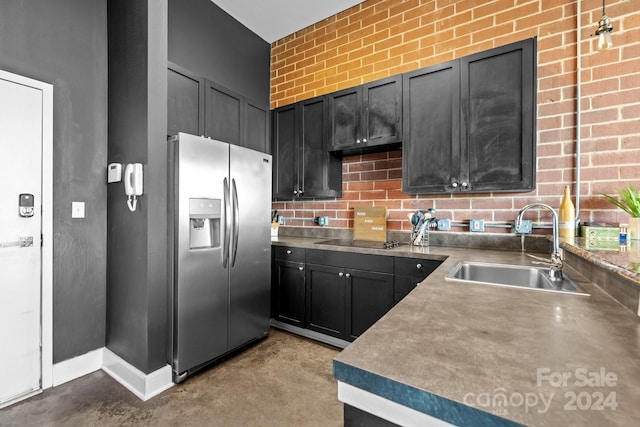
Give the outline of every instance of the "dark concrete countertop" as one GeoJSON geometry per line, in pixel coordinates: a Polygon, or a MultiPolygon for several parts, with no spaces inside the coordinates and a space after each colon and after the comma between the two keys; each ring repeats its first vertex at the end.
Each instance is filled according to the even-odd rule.
{"type": "Polygon", "coordinates": [[[484,285],[445,282],[444,275],[460,260],[530,265],[531,259],[521,252],[431,246],[425,249],[407,246],[390,249],[357,249],[315,244],[319,239],[282,237],[272,244],[334,250],[440,259],[447,257],[443,264],[386,315],[334,359],[334,375],[341,381],[457,425],[508,425],[512,423],[541,426],[580,425],[635,425],[640,416],[640,319],[579,273],[567,266],[567,271],[590,296],[570,295],[484,285]],[[567,378],[564,382],[553,383],[559,377],[567,378]]]}
{"type": "Polygon", "coordinates": [[[590,248],[586,238],[576,238],[572,244],[564,244],[563,247],[567,250],[589,261],[606,269],[619,274],[636,282],[640,285],[640,240],[629,240],[627,245],[622,246],[615,244],[612,249],[607,250],[590,248]]]}

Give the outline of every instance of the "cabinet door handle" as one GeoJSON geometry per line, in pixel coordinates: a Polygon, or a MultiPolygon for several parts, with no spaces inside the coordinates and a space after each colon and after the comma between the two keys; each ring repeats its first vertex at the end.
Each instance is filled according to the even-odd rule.
{"type": "Polygon", "coordinates": [[[358,138],[356,141],[356,144],[360,144],[361,142],[360,138],[359,140],[358,138]]]}
{"type": "Polygon", "coordinates": [[[365,143],[367,142],[367,139],[365,138],[363,138],[362,142],[365,143]]]}
{"type": "Polygon", "coordinates": [[[416,267],[417,269],[421,269],[423,268],[423,264],[419,263],[417,265],[416,263],[416,267]]]}
{"type": "Polygon", "coordinates": [[[338,273],[339,277],[343,277],[344,273],[342,272],[340,272],[338,273]]]}
{"type": "Polygon", "coordinates": [[[304,267],[303,266],[299,266],[298,269],[299,271],[303,271],[304,269],[304,267]]]}
{"type": "Polygon", "coordinates": [[[303,196],[304,193],[302,189],[300,189],[302,188],[298,189],[298,196],[303,196]]]}
{"type": "Polygon", "coordinates": [[[346,276],[348,278],[352,277],[351,276],[351,274],[350,273],[346,273],[345,277],[346,276]]]}
{"type": "Polygon", "coordinates": [[[458,188],[458,183],[454,181],[454,182],[451,183],[451,186],[454,188],[458,188]]]}
{"type": "Polygon", "coordinates": [[[298,193],[298,190],[295,190],[294,188],[293,193],[295,195],[299,194],[298,193]]]}
{"type": "Polygon", "coordinates": [[[462,187],[466,189],[468,187],[468,183],[466,182],[462,182],[462,187]]]}
{"type": "Polygon", "coordinates": [[[290,255],[291,253],[292,255],[292,251],[290,250],[286,250],[286,254],[290,255]]]}

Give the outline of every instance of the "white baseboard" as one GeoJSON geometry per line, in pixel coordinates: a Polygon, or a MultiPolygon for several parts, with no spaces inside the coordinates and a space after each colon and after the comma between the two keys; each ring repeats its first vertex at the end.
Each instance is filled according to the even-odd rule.
{"type": "Polygon", "coordinates": [[[52,378],[54,387],[65,383],[101,369],[142,400],[145,401],[173,386],[171,367],[168,365],[149,374],[145,374],[106,348],[100,348],[78,356],[53,365],[52,378]]]}
{"type": "Polygon", "coordinates": [[[108,349],[104,347],[102,369],[113,378],[143,401],[147,400],[168,389],[174,385],[172,381],[172,372],[171,367],[167,365],[149,374],[145,374],[108,349]]]}
{"type": "Polygon", "coordinates": [[[52,386],[57,386],[78,378],[90,373],[98,370],[102,367],[103,361],[103,348],[99,348],[82,355],[54,364],[52,371],[52,386]]]}
{"type": "Polygon", "coordinates": [[[453,427],[451,424],[382,397],[340,381],[338,381],[338,399],[342,402],[391,422],[400,426],[415,427],[453,427]]]}

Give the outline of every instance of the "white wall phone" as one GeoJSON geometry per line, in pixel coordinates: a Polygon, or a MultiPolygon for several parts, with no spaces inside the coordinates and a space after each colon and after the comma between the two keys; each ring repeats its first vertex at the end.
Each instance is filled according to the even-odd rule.
{"type": "Polygon", "coordinates": [[[127,196],[127,205],[132,212],[136,210],[137,200],[137,196],[143,195],[143,167],[141,163],[134,163],[126,165],[124,176],[124,180],[125,192],[127,196]]]}

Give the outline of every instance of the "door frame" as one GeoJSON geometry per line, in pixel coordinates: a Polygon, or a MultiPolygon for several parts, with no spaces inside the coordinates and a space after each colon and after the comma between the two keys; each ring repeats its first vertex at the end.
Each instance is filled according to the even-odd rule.
{"type": "Polygon", "coordinates": [[[53,355],[53,243],[53,85],[26,77],[0,70],[0,79],[40,90],[42,94],[42,181],[41,185],[42,215],[41,283],[41,389],[52,387],[53,355]]]}

